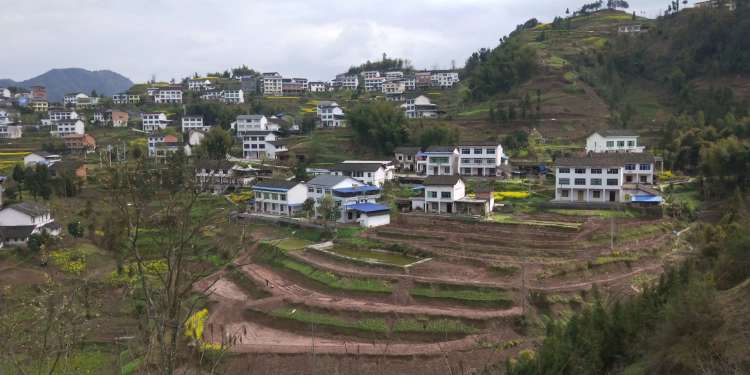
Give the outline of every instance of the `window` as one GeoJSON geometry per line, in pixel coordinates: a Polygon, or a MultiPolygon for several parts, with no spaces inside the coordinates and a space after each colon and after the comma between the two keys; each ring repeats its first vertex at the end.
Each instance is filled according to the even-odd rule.
{"type": "Polygon", "coordinates": [[[284,202],[287,198],[286,199],[286,194],[281,194],[280,196],[280,200],[284,200],[284,202]]]}
{"type": "Polygon", "coordinates": [[[576,178],[574,181],[575,185],[585,185],[586,183],[586,179],[584,178],[576,178]]]}
{"type": "Polygon", "coordinates": [[[642,175],[638,178],[640,178],[640,183],[647,183],[648,181],[648,179],[646,175],[642,175]]]}
{"type": "Polygon", "coordinates": [[[625,170],[630,171],[634,171],[635,169],[635,164],[625,164],[625,170]]]}
{"type": "Polygon", "coordinates": [[[592,168],[590,171],[591,174],[602,174],[602,169],[600,168],[592,168]]]}
{"type": "Polygon", "coordinates": [[[606,143],[606,147],[610,148],[614,147],[614,141],[607,141],[606,143]]]}
{"type": "Polygon", "coordinates": [[[274,200],[278,200],[278,194],[274,193],[272,195],[272,199],[274,200]]]}
{"type": "Polygon", "coordinates": [[[464,174],[468,175],[471,174],[471,168],[464,168],[464,174]]]}
{"type": "Polygon", "coordinates": [[[266,199],[270,199],[270,197],[269,193],[263,193],[263,198],[266,199]]]}
{"type": "Polygon", "coordinates": [[[495,148],[487,148],[486,150],[486,154],[491,154],[491,155],[496,153],[496,152],[495,148]]]}
{"type": "Polygon", "coordinates": [[[482,164],[482,159],[474,159],[474,163],[477,164],[482,164]]]}
{"type": "Polygon", "coordinates": [[[464,158],[463,158],[461,159],[461,163],[466,164],[472,163],[471,162],[472,159],[464,158]]]}
{"type": "Polygon", "coordinates": [[[651,165],[649,164],[640,164],[639,166],[639,170],[643,171],[647,171],[651,170],[651,165]]]}
{"type": "Polygon", "coordinates": [[[565,198],[569,197],[569,190],[562,190],[560,191],[561,197],[565,198]]]}
{"type": "Polygon", "coordinates": [[[597,186],[603,185],[602,184],[602,179],[595,178],[597,179],[591,179],[590,181],[590,185],[597,186]]]}
{"type": "Polygon", "coordinates": [[[627,143],[629,147],[634,147],[635,143],[635,142],[631,140],[632,141],[628,141],[627,143]]]}
{"type": "Polygon", "coordinates": [[[559,180],[559,184],[562,185],[569,185],[570,183],[570,179],[568,178],[560,178],[559,180]]]}
{"type": "Polygon", "coordinates": [[[482,154],[482,149],[480,148],[474,148],[474,154],[482,154]]]}
{"type": "Polygon", "coordinates": [[[584,174],[586,173],[586,169],[584,168],[576,168],[575,171],[576,174],[584,174]]]}
{"type": "Polygon", "coordinates": [[[429,197],[432,198],[437,198],[437,192],[435,191],[430,191],[429,193],[429,197]]]}
{"type": "Polygon", "coordinates": [[[451,197],[451,192],[441,192],[441,198],[448,199],[452,198],[451,197]]]}
{"type": "Polygon", "coordinates": [[[317,188],[316,191],[317,194],[322,194],[322,190],[321,188],[317,188]]]}
{"type": "Polygon", "coordinates": [[[618,179],[607,179],[607,185],[610,186],[617,186],[618,184],[618,179]]]}
{"type": "Polygon", "coordinates": [[[618,174],[619,172],[619,168],[611,168],[607,170],[607,173],[610,174],[618,174]]]}
{"type": "Polygon", "coordinates": [[[445,174],[450,174],[450,167],[444,167],[443,169],[445,174]]]}
{"type": "Polygon", "coordinates": [[[311,187],[309,187],[308,190],[309,193],[314,193],[314,191],[315,189],[311,187]]]}
{"type": "Polygon", "coordinates": [[[430,163],[439,164],[443,163],[447,163],[449,162],[449,158],[447,157],[430,157],[429,160],[430,163]]]}
{"type": "Polygon", "coordinates": [[[568,168],[559,168],[558,171],[558,173],[566,173],[564,174],[570,173],[570,169],[568,168]]]}
{"type": "Polygon", "coordinates": [[[618,141],[617,143],[618,147],[624,147],[625,145],[625,141],[618,141]]]}
{"type": "Polygon", "coordinates": [[[400,154],[398,157],[399,162],[400,161],[404,160],[403,159],[403,158],[400,154]]]}
{"type": "Polygon", "coordinates": [[[331,194],[331,189],[325,189],[325,194],[331,194]]]}
{"type": "Polygon", "coordinates": [[[600,199],[601,197],[601,191],[592,191],[592,197],[595,199],[600,199]]]}
{"type": "Polygon", "coordinates": [[[467,148],[463,148],[465,149],[461,149],[461,154],[467,155],[470,154],[471,150],[467,148]]]}

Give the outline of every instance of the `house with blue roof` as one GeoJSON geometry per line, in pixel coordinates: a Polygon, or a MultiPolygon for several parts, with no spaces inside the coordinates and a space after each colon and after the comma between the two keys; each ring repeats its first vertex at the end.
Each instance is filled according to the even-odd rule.
{"type": "Polygon", "coordinates": [[[307,196],[315,201],[316,218],[321,216],[318,210],[320,203],[325,196],[330,195],[340,210],[340,214],[337,221],[341,223],[358,223],[363,226],[369,227],[388,224],[390,220],[390,213],[388,207],[377,203],[377,201],[381,196],[381,188],[377,186],[366,184],[361,181],[347,176],[327,175],[319,175],[307,182],[307,196]]]}

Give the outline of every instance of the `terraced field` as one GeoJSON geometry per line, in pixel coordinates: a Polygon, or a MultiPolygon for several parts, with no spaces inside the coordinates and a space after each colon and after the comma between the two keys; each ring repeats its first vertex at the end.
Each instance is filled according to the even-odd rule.
{"type": "Polygon", "coordinates": [[[529,346],[533,340],[526,326],[546,315],[562,314],[586,302],[589,290],[595,286],[600,290],[615,295],[633,292],[636,283],[661,272],[662,260],[674,246],[671,224],[663,220],[641,219],[634,215],[613,215],[603,212],[550,211],[533,214],[520,214],[503,221],[479,221],[414,214],[399,215],[391,225],[364,231],[345,231],[322,251],[309,248],[310,242],[286,237],[268,238],[279,233],[270,230],[257,232],[257,242],[235,262],[234,267],[203,281],[205,285],[215,282],[209,297],[213,302],[208,323],[225,328],[221,334],[214,333],[206,340],[233,344],[231,350],[237,353],[317,354],[338,356],[367,355],[400,357],[423,356],[440,356],[447,352],[460,353],[466,360],[509,355],[529,346]]]}

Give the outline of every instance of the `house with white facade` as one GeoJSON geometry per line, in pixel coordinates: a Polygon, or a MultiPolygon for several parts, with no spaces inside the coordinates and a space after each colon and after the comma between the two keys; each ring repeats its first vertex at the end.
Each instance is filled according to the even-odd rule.
{"type": "Polygon", "coordinates": [[[45,232],[53,236],[58,236],[62,227],[57,223],[51,215],[49,208],[40,204],[32,202],[21,202],[6,207],[0,211],[0,234],[5,245],[16,246],[25,246],[32,235],[45,232]]]}
{"type": "Polygon", "coordinates": [[[320,101],[316,107],[316,115],[320,122],[320,126],[326,128],[333,128],[344,127],[346,124],[344,111],[336,102],[328,101],[320,101]]]}
{"type": "Polygon", "coordinates": [[[381,77],[381,75],[379,71],[365,71],[361,72],[361,74],[364,79],[379,78],[381,77]]]}
{"type": "Polygon", "coordinates": [[[336,77],[332,82],[332,87],[335,89],[356,90],[359,85],[359,79],[357,75],[340,74],[336,76],[336,77]]]}
{"type": "Polygon", "coordinates": [[[181,120],[181,129],[183,133],[189,132],[189,131],[193,130],[208,131],[211,127],[205,125],[203,116],[197,115],[193,115],[191,116],[183,116],[181,120]]]}
{"type": "Polygon", "coordinates": [[[176,153],[181,149],[181,145],[178,139],[175,135],[161,133],[161,131],[148,135],[148,156],[162,161],[172,154],[176,153]]]}
{"type": "Polygon", "coordinates": [[[2,124],[0,127],[0,139],[18,139],[22,138],[23,132],[23,126],[17,125],[12,125],[2,124]]]}
{"type": "Polygon", "coordinates": [[[131,94],[125,93],[116,94],[112,95],[113,104],[123,105],[124,104],[138,104],[142,101],[140,95],[131,94]]]}
{"type": "Polygon", "coordinates": [[[58,154],[49,153],[45,151],[37,151],[25,156],[24,159],[24,166],[31,166],[41,164],[49,166],[62,160],[61,156],[58,154]]]}
{"type": "Polygon", "coordinates": [[[426,213],[437,214],[466,215],[464,216],[488,216],[492,211],[494,202],[491,193],[486,197],[479,197],[475,198],[467,196],[465,182],[457,175],[433,175],[426,178],[424,182],[424,196],[420,197],[412,198],[412,209],[420,210],[426,213]]]}
{"type": "Polygon", "coordinates": [[[329,169],[333,175],[340,176],[350,177],[360,181],[366,184],[382,187],[386,181],[392,180],[394,167],[387,162],[373,161],[349,161],[340,163],[329,169]]]}
{"type": "Polygon", "coordinates": [[[259,181],[252,188],[254,195],[254,204],[255,212],[272,215],[289,216],[294,216],[302,211],[303,204],[307,198],[307,188],[305,184],[300,182],[277,179],[259,181]]]}
{"type": "Polygon", "coordinates": [[[459,175],[459,161],[460,155],[457,148],[453,146],[430,146],[423,152],[417,153],[417,174],[429,176],[435,175],[459,175]]]}
{"type": "Polygon", "coordinates": [[[614,129],[612,130],[604,130],[595,132],[588,137],[586,141],[586,152],[600,153],[617,152],[633,152],[637,153],[644,152],[645,147],[638,145],[638,135],[635,131],[614,129]]]}
{"type": "Polygon", "coordinates": [[[648,196],[651,201],[660,201],[659,193],[654,188],[655,157],[649,153],[589,153],[584,156],[577,156],[558,158],[555,162],[556,179],[555,184],[555,201],[562,202],[596,202],[600,203],[609,202],[618,202],[622,203],[636,201],[648,196]]]}
{"type": "Polygon", "coordinates": [[[189,90],[194,91],[204,91],[213,88],[213,85],[211,80],[207,78],[192,78],[187,80],[187,85],[189,90]]]}
{"type": "Polygon", "coordinates": [[[222,101],[226,104],[240,104],[244,103],[244,94],[243,90],[239,89],[226,89],[222,91],[222,101]]]}
{"type": "MultiPolygon", "coordinates": [[[[263,115],[238,115],[235,121],[229,126],[234,130],[238,136],[241,136],[244,132],[266,130],[271,130],[268,126],[268,119],[263,115]]],[[[272,130],[278,130],[277,128],[272,130]]]]}
{"type": "Polygon", "coordinates": [[[403,71],[388,71],[390,72],[385,72],[384,77],[385,75],[386,80],[398,80],[403,79],[404,75],[403,71]]]}
{"type": "Polygon", "coordinates": [[[432,103],[429,98],[423,95],[418,96],[413,98],[408,98],[401,106],[404,110],[405,116],[410,119],[423,118],[438,118],[438,109],[437,105],[432,103]]]}
{"type": "Polygon", "coordinates": [[[201,191],[210,191],[217,194],[221,194],[230,191],[236,191],[241,189],[250,187],[255,180],[255,175],[252,170],[247,170],[225,159],[223,160],[197,160],[194,165],[195,179],[196,185],[199,186],[201,191]]]}
{"type": "Polygon", "coordinates": [[[460,81],[458,72],[448,70],[450,71],[431,71],[431,83],[432,87],[445,88],[453,87],[453,86],[460,81]]]}
{"type": "Polygon", "coordinates": [[[271,72],[269,73],[263,73],[261,77],[260,81],[261,92],[263,96],[283,96],[283,77],[279,73],[275,72],[271,72]]]}
{"type": "Polygon", "coordinates": [[[48,113],[48,117],[50,121],[73,120],[80,118],[78,114],[75,110],[49,110],[48,113]]]}
{"type": "Polygon", "coordinates": [[[142,130],[146,132],[153,132],[158,130],[162,130],[166,128],[169,122],[165,113],[160,112],[158,113],[141,113],[142,126],[142,130]]]}
{"type": "Polygon", "coordinates": [[[371,78],[365,77],[364,80],[364,85],[365,91],[370,92],[380,92],[383,90],[383,86],[386,80],[385,77],[378,76],[376,77],[369,77],[371,78]]]}
{"type": "Polygon", "coordinates": [[[89,99],[89,96],[83,93],[78,92],[76,93],[69,93],[64,95],[63,100],[63,104],[66,106],[75,106],[77,105],[79,101],[83,101],[89,99]]]}
{"type": "Polygon", "coordinates": [[[307,182],[307,197],[315,201],[316,217],[320,217],[319,206],[324,196],[330,195],[334,202],[335,206],[339,208],[339,217],[337,221],[341,223],[351,223],[356,222],[363,226],[370,226],[387,225],[390,221],[390,212],[387,206],[376,203],[381,195],[381,189],[376,186],[368,185],[350,177],[329,175],[320,175],[307,182]]]}
{"type": "Polygon", "coordinates": [[[415,91],[417,87],[416,84],[416,80],[415,76],[407,76],[402,79],[406,91],[408,92],[415,91]]]}
{"type": "Polygon", "coordinates": [[[183,100],[183,92],[181,88],[177,87],[168,87],[166,88],[162,88],[155,92],[153,96],[155,104],[182,104],[183,100]]]}
{"type": "Polygon", "coordinates": [[[0,125],[9,125],[13,124],[13,120],[9,114],[5,111],[0,111],[0,125]]]}
{"type": "Polygon", "coordinates": [[[508,165],[508,157],[504,154],[502,146],[496,142],[470,142],[459,144],[458,149],[460,154],[459,163],[459,174],[463,176],[492,177],[498,176],[502,165],[508,165]]]}
{"type": "Polygon", "coordinates": [[[329,85],[325,82],[319,81],[315,81],[313,82],[309,82],[309,91],[313,93],[320,93],[329,91],[329,85]]]}
{"type": "Polygon", "coordinates": [[[240,137],[243,145],[243,158],[249,160],[274,160],[278,158],[279,153],[288,151],[285,140],[280,139],[278,132],[270,130],[260,130],[256,131],[244,131],[240,137]]]}
{"type": "Polygon", "coordinates": [[[62,120],[56,121],[52,123],[51,128],[50,135],[54,137],[61,137],[72,134],[83,135],[85,132],[85,126],[82,120],[78,119],[72,120],[62,120]]]}

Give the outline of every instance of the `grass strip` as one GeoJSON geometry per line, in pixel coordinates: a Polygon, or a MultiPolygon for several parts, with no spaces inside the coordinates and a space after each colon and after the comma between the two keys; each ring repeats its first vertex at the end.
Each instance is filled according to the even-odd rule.
{"type": "Polygon", "coordinates": [[[498,289],[476,287],[476,288],[460,286],[419,284],[409,292],[413,297],[435,299],[458,301],[471,304],[506,308],[513,305],[513,301],[511,296],[507,291],[498,289]]]}
{"type": "Polygon", "coordinates": [[[293,320],[299,322],[344,329],[354,330],[367,332],[384,333],[388,333],[389,329],[385,320],[381,318],[362,319],[354,320],[345,320],[332,315],[313,312],[295,308],[282,308],[271,311],[269,315],[275,317],[293,320]]]}

